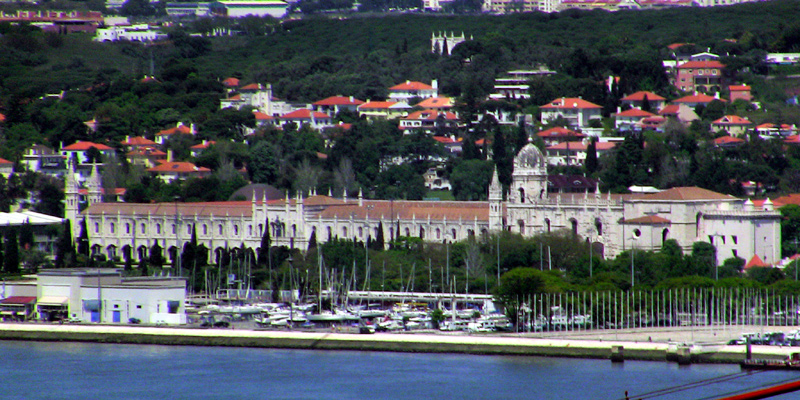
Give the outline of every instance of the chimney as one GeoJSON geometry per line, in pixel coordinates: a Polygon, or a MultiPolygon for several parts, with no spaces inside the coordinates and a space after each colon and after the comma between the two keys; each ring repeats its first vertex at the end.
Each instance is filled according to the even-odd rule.
{"type": "Polygon", "coordinates": [[[353,96],[349,96],[349,100],[351,103],[354,102],[354,98],[353,96]]]}
{"type": "Polygon", "coordinates": [[[173,153],[172,149],[167,149],[167,162],[172,162],[173,160],[173,153]]]}
{"type": "Polygon", "coordinates": [[[192,123],[190,125],[190,132],[191,134],[195,134],[196,133],[195,129],[195,125],[196,124],[192,123]]]}
{"type": "Polygon", "coordinates": [[[432,88],[438,90],[438,81],[437,79],[433,79],[431,83],[432,88]]]}

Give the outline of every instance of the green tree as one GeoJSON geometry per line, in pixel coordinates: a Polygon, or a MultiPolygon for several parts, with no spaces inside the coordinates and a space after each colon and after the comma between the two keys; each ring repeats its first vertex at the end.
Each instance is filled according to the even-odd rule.
{"type": "Polygon", "coordinates": [[[15,274],[19,272],[19,264],[20,262],[19,251],[16,228],[11,228],[6,230],[5,238],[3,266],[3,272],[7,274],[15,274]]]}
{"type": "Polygon", "coordinates": [[[66,219],[62,225],[60,235],[56,247],[55,268],[63,268],[75,266],[76,257],[76,253],[72,238],[72,233],[70,220],[66,219]]]}
{"type": "Polygon", "coordinates": [[[501,276],[501,282],[495,291],[495,297],[505,305],[508,316],[516,325],[519,308],[530,298],[534,295],[543,292],[545,288],[545,279],[542,272],[531,268],[515,268],[501,276]]]}
{"type": "Polygon", "coordinates": [[[461,201],[478,200],[485,200],[488,195],[488,189],[492,175],[492,165],[491,161],[475,160],[462,160],[456,163],[450,176],[450,181],[453,188],[453,194],[456,199],[461,201]]]}
{"type": "Polygon", "coordinates": [[[162,250],[161,246],[157,243],[156,243],[151,246],[150,251],[150,256],[147,265],[153,268],[158,269],[162,269],[164,262],[164,258],[162,254],[162,250]]]}
{"type": "Polygon", "coordinates": [[[274,183],[278,180],[279,168],[279,150],[275,145],[266,140],[262,140],[253,146],[251,153],[251,160],[247,167],[250,178],[253,183],[274,183]]]}
{"type": "Polygon", "coordinates": [[[586,173],[590,175],[597,171],[598,167],[598,161],[596,147],[596,138],[592,137],[587,147],[587,151],[586,158],[584,164],[585,169],[586,173]]]}
{"type": "Polygon", "coordinates": [[[77,254],[86,256],[87,258],[90,254],[90,247],[88,235],[88,230],[86,224],[86,218],[82,218],[80,225],[80,231],[79,236],[77,242],[78,242],[77,249],[77,254]]]}

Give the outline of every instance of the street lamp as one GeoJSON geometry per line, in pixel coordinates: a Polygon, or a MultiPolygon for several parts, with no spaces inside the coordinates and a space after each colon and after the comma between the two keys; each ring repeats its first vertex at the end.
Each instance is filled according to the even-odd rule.
{"type": "Polygon", "coordinates": [[[631,261],[631,288],[633,288],[635,284],[634,276],[635,266],[634,268],[635,250],[635,245],[637,238],[641,235],[641,231],[638,229],[634,229],[632,235],[631,261]]]}

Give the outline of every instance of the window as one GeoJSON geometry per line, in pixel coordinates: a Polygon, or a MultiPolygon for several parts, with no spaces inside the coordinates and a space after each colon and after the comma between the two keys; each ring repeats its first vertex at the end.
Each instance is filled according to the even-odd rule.
{"type": "Polygon", "coordinates": [[[141,309],[143,307],[140,305],[136,305],[137,310],[138,309],[141,309]]]}
{"type": "Polygon", "coordinates": [[[162,232],[162,227],[160,223],[156,225],[156,228],[157,234],[161,234],[162,232]]]}
{"type": "Polygon", "coordinates": [[[223,225],[219,224],[221,225],[218,225],[218,233],[219,235],[223,235],[223,225]]]}
{"type": "Polygon", "coordinates": [[[206,228],[208,228],[206,224],[203,224],[202,231],[203,235],[207,235],[208,233],[208,229],[206,228]]]}
{"type": "Polygon", "coordinates": [[[187,235],[191,235],[192,230],[193,226],[192,224],[187,224],[187,235]]]}
{"type": "Polygon", "coordinates": [[[714,239],[712,235],[710,235],[708,236],[709,242],[709,243],[713,245],[714,243],[714,239]]]}
{"type": "Polygon", "coordinates": [[[99,233],[99,223],[95,222],[94,225],[94,229],[95,233],[99,233]]]}
{"type": "Polygon", "coordinates": [[[734,244],[738,244],[738,236],[734,235],[732,236],[732,240],[734,244]]]}
{"type": "Polygon", "coordinates": [[[130,223],[125,223],[125,232],[126,234],[130,234],[130,223]]]}
{"type": "Polygon", "coordinates": [[[436,240],[441,239],[441,232],[439,228],[436,228],[436,232],[435,230],[436,236],[436,240]]]}
{"type": "Polygon", "coordinates": [[[110,224],[110,233],[115,233],[115,224],[116,223],[112,222],[110,224]]]}
{"type": "Polygon", "coordinates": [[[263,235],[263,224],[259,224],[258,227],[258,229],[259,235],[263,235]]]}
{"type": "Polygon", "coordinates": [[[142,234],[146,234],[146,224],[142,223],[141,222],[140,229],[142,234]]]}
{"type": "Polygon", "coordinates": [[[248,225],[248,235],[251,236],[253,235],[253,227],[252,225],[248,225]]]}
{"type": "Polygon", "coordinates": [[[172,234],[176,234],[177,230],[176,232],[176,224],[172,224],[172,234]]]}
{"type": "Polygon", "coordinates": [[[363,237],[363,229],[364,228],[360,227],[357,229],[358,235],[358,237],[363,237]]]}
{"type": "Polygon", "coordinates": [[[239,235],[239,230],[238,225],[234,225],[234,235],[237,236],[239,235]]]}
{"type": "Polygon", "coordinates": [[[342,230],[342,234],[343,238],[347,238],[348,234],[348,232],[347,227],[343,227],[342,230]]]}
{"type": "Polygon", "coordinates": [[[451,236],[453,240],[456,240],[457,238],[457,233],[456,229],[452,229],[451,232],[451,236]]]}

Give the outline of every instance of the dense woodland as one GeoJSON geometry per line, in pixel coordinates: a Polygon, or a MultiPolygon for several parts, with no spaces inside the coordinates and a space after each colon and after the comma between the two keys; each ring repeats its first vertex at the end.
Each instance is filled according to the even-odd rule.
{"type": "MultiPolygon", "coordinates": [[[[604,117],[615,111],[623,95],[647,89],[672,100],[682,95],[670,86],[660,62],[669,57],[667,44],[692,42],[695,50],[721,54],[730,80],[751,85],[760,109],[745,103],[714,103],[697,111],[703,120],[688,127],[675,123],[661,131],[629,136],[617,150],[584,168],[557,168],[554,172],[587,174],[601,179],[602,190],[619,192],[634,184],[663,188],[693,185],[742,196],[741,181],[756,181],[770,195],[800,191],[800,155],[797,150],[753,136],[744,146],[723,151],[708,144],[720,132],[710,132],[708,123],[726,114],[745,116],[756,122],[800,124],[800,109],[785,102],[800,91],[793,67],[769,68],[762,63],[766,51],[800,51],[800,1],[779,0],[725,7],[609,12],[572,10],[551,14],[535,13],[501,16],[405,14],[401,15],[345,14],[345,18],[314,16],[282,21],[266,18],[188,20],[165,28],[170,40],[146,45],[138,43],[94,43],[87,34],[48,34],[32,26],[0,25],[0,110],[5,116],[0,137],[0,157],[17,162],[25,149],[36,142],[56,148],[83,139],[117,147],[119,156],[105,161],[104,186],[127,188],[126,201],[223,201],[246,182],[268,183],[291,192],[316,190],[338,194],[363,188],[367,197],[392,199],[434,197],[467,200],[485,199],[493,165],[498,167],[502,183],[510,184],[511,160],[530,134],[547,126],[502,127],[489,118],[474,124],[475,116],[496,108],[537,116],[539,106],[557,97],[580,97],[604,106],[604,117]],[[364,100],[385,98],[388,87],[407,79],[428,82],[437,78],[442,94],[457,97],[464,128],[437,133],[464,137],[464,152],[447,163],[446,172],[453,185],[453,193],[427,193],[420,175],[431,166],[430,158],[445,152],[436,142],[422,134],[402,135],[395,121],[371,124],[351,114],[336,115],[336,120],[354,124],[350,131],[321,134],[304,126],[260,130],[245,139],[244,132],[256,124],[250,110],[219,110],[219,100],[225,96],[221,80],[231,76],[250,82],[271,83],[277,97],[293,102],[309,103],[333,95],[351,95],[364,100]],[[179,122],[198,126],[195,141],[179,138],[166,144],[179,159],[191,160],[188,147],[205,138],[219,142],[193,162],[213,169],[213,177],[167,185],[126,162],[120,143],[127,136],[152,135],[179,122]],[[558,74],[531,82],[531,100],[484,101],[496,78],[509,70],[545,65],[558,74]],[[430,52],[430,34],[442,31],[462,33],[474,38],[440,55],[430,52]],[[194,36],[224,26],[238,34],[224,37],[194,36]],[[409,163],[382,169],[380,160],[390,156],[404,157],[409,163]],[[604,84],[611,75],[622,78],[610,91],[604,84]],[[90,133],[83,121],[98,120],[99,130],[90,133]],[[481,149],[473,144],[484,137],[491,144],[481,149]]],[[[61,181],[16,169],[19,173],[0,183],[0,206],[7,209],[25,206],[60,216],[61,181]]],[[[624,290],[628,255],[606,262],[596,261],[592,280],[585,274],[588,246],[565,246],[576,255],[554,264],[566,287],[607,283],[624,290]]],[[[667,250],[642,256],[642,285],[654,286],[668,279],[692,274],[712,278],[709,264],[698,264],[698,257],[667,250]]],[[[400,262],[416,262],[419,270],[429,262],[417,251],[403,257],[389,256],[403,247],[386,252],[374,251],[376,258],[385,257],[391,286],[402,285],[400,262]]],[[[481,281],[479,269],[470,278],[473,289],[493,287],[492,247],[488,242],[475,244],[488,278],[481,281]]],[[[540,238],[534,238],[516,258],[501,262],[500,272],[538,264],[540,238]]],[[[281,257],[260,272],[260,284],[277,284],[268,276],[288,267],[281,257]]],[[[795,230],[784,232],[785,250],[789,255],[797,249],[788,242],[799,234],[795,230]]],[[[464,250],[450,264],[466,276],[464,250]]],[[[448,250],[431,245],[424,251],[436,251],[440,268],[448,250]]],[[[128,14],[147,20],[154,16],[128,10],[128,14]]],[[[607,135],[616,135],[609,120],[604,122],[607,135]]],[[[356,243],[341,244],[359,254],[356,243]]],[[[752,277],[761,284],[771,284],[770,279],[752,277]]],[[[735,270],[739,259],[726,264],[735,270]]]]}

